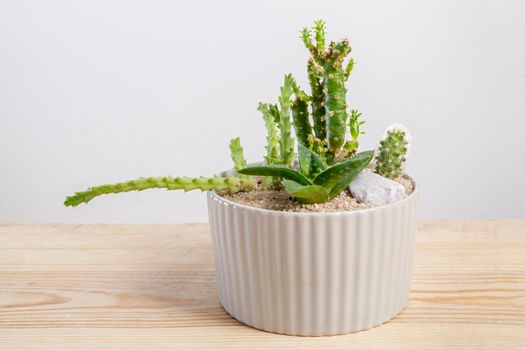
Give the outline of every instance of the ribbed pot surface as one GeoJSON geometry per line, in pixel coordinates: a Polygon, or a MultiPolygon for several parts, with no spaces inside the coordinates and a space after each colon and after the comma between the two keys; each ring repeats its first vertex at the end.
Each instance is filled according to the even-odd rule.
{"type": "Polygon", "coordinates": [[[306,213],[280,212],[244,206],[225,199],[212,192],[208,193],[209,216],[216,266],[217,283],[220,301],[226,311],[241,322],[253,327],[272,332],[293,335],[315,336],[345,334],[374,327],[392,319],[404,308],[409,294],[416,227],[418,192],[417,186],[413,193],[401,201],[385,206],[349,212],[329,213],[306,213]]]}

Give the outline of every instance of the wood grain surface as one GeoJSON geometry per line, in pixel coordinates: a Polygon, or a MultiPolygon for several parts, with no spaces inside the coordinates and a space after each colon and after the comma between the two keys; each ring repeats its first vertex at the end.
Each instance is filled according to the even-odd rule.
{"type": "Polygon", "coordinates": [[[208,226],[203,224],[175,225],[32,225],[0,224],[0,349],[261,349],[525,349],[525,220],[498,220],[494,221],[424,221],[419,226],[412,289],[408,305],[398,318],[380,327],[350,335],[315,338],[276,335],[247,327],[230,317],[219,304],[215,287],[214,267],[208,226]]]}

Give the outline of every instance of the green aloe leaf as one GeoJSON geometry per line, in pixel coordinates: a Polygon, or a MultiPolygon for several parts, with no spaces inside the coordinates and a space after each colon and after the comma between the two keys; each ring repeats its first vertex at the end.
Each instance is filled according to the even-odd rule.
{"type": "Polygon", "coordinates": [[[364,151],[350,158],[346,161],[337,164],[328,168],[315,177],[314,184],[324,187],[328,191],[330,200],[336,196],[355,179],[355,178],[371,161],[374,155],[374,151],[364,151]]]}
{"type": "Polygon", "coordinates": [[[270,176],[282,177],[282,178],[294,181],[304,186],[313,184],[310,180],[299,172],[293,169],[283,166],[253,166],[242,169],[238,171],[241,174],[247,175],[270,176]]]}
{"type": "Polygon", "coordinates": [[[328,167],[324,160],[316,153],[300,144],[298,146],[298,152],[300,169],[302,174],[309,178],[314,178],[328,167]]]}
{"type": "Polygon", "coordinates": [[[329,197],[328,193],[324,187],[316,185],[310,185],[304,186],[294,181],[285,179],[284,184],[286,191],[301,203],[309,204],[316,203],[322,203],[328,201],[329,197]]]}

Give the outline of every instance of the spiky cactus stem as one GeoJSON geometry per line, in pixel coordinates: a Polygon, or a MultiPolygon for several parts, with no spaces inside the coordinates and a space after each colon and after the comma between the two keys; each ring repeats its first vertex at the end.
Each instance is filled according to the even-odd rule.
{"type": "Polygon", "coordinates": [[[291,98],[293,91],[294,80],[291,74],[287,74],[284,78],[284,83],[280,90],[281,93],[278,99],[280,109],[279,114],[278,126],[280,130],[280,137],[279,141],[280,149],[280,156],[282,164],[290,167],[293,165],[294,157],[294,140],[291,134],[291,125],[290,116],[291,98]]]}
{"type": "Polygon", "coordinates": [[[345,81],[348,80],[354,67],[355,63],[354,58],[350,59],[345,69],[344,73],[345,77],[345,81]]]}
{"type": "Polygon", "coordinates": [[[330,149],[333,154],[337,156],[345,141],[346,126],[347,114],[346,109],[347,105],[346,103],[345,72],[343,68],[343,61],[351,50],[347,40],[343,40],[338,43],[331,43],[325,60],[323,85],[325,97],[325,106],[326,110],[325,117],[327,125],[327,135],[330,149]]]}
{"type": "Polygon", "coordinates": [[[312,135],[312,129],[309,121],[308,108],[308,103],[304,100],[298,97],[292,102],[292,112],[294,128],[297,139],[299,143],[307,147],[308,147],[308,135],[312,135]]]}
{"type": "MultiPolygon", "coordinates": [[[[352,58],[344,68],[343,62],[351,50],[348,40],[344,39],[339,42],[331,42],[327,49],[325,49],[325,23],[321,21],[316,21],[313,28],[315,32],[316,45],[313,43],[310,30],[306,28],[302,31],[303,42],[313,57],[308,62],[308,76],[312,91],[312,117],[314,124],[314,140],[317,147],[327,139],[328,148],[325,152],[326,158],[330,163],[345,159],[348,154],[352,153],[346,149],[352,145],[345,143],[346,125],[348,119],[345,83],[348,79],[354,66],[354,62],[352,58]]],[[[310,142],[311,147],[315,143],[310,142]]]]}
{"type": "Polygon", "coordinates": [[[306,95],[306,93],[299,88],[298,84],[294,81],[293,87],[295,98],[291,104],[292,116],[292,120],[296,136],[299,144],[308,147],[308,138],[312,133],[312,129],[309,118],[308,104],[310,97],[306,95]]]}
{"type": "Polygon", "coordinates": [[[408,130],[403,126],[399,124],[393,124],[387,128],[383,137],[379,144],[375,157],[375,172],[378,174],[388,178],[393,179],[403,175],[405,163],[409,153],[411,136],[408,130]]]}
{"type": "Polygon", "coordinates": [[[318,20],[314,21],[314,27],[313,27],[315,34],[316,44],[316,48],[318,52],[323,52],[323,51],[325,47],[326,25],[325,21],[321,20],[318,20]]]}
{"type": "MultiPolygon", "coordinates": [[[[245,159],[244,155],[244,151],[241,145],[240,141],[240,137],[236,137],[230,141],[229,147],[231,152],[231,158],[234,164],[234,169],[237,171],[246,167],[247,165],[246,159],[245,159]]],[[[238,175],[242,178],[249,179],[251,179],[251,177],[246,175],[238,175]]]]}
{"type": "Polygon", "coordinates": [[[141,178],[134,180],[112,184],[107,184],[89,188],[85,191],[77,192],[72,196],[67,197],[64,203],[67,206],[76,206],[82,203],[87,203],[96,197],[106,194],[113,194],[132,191],[141,191],[156,188],[163,188],[169,190],[182,190],[186,191],[197,190],[206,191],[211,190],[219,192],[235,193],[241,191],[248,191],[254,189],[256,184],[253,179],[233,177],[220,177],[216,176],[211,178],[201,177],[194,178],[186,177],[155,177],[141,178]]]}
{"type": "Polygon", "coordinates": [[[315,137],[323,141],[326,137],[326,128],[324,100],[323,85],[322,81],[323,77],[323,71],[321,67],[310,58],[307,66],[308,78],[311,89],[312,96],[311,101],[312,112],[313,128],[315,133],[315,137]]]}
{"type": "Polygon", "coordinates": [[[343,147],[344,153],[344,157],[346,158],[353,155],[357,153],[359,147],[358,136],[365,133],[360,130],[360,127],[366,122],[358,120],[362,114],[357,110],[353,109],[351,113],[348,124],[350,131],[351,140],[346,141],[343,147]]]}
{"type": "Polygon", "coordinates": [[[274,116],[270,111],[270,105],[260,102],[258,108],[262,115],[267,133],[266,139],[267,143],[265,149],[266,147],[266,152],[265,161],[266,165],[277,164],[279,159],[279,148],[279,142],[277,128],[274,116]]]}
{"type": "MultiPolygon", "coordinates": [[[[262,114],[267,132],[266,141],[267,141],[266,148],[265,165],[272,165],[279,164],[280,161],[279,156],[279,141],[276,122],[275,121],[275,113],[272,113],[272,108],[270,104],[260,102],[258,108],[261,113],[262,114]]],[[[262,186],[265,188],[279,188],[280,182],[278,178],[268,176],[262,178],[262,186]]]]}

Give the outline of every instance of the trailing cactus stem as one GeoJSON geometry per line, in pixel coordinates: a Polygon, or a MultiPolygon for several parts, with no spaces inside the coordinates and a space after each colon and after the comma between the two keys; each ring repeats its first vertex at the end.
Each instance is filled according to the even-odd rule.
{"type": "Polygon", "coordinates": [[[395,124],[388,127],[376,151],[375,159],[376,163],[375,168],[375,172],[378,174],[388,178],[393,179],[403,175],[405,163],[408,156],[410,146],[411,136],[406,128],[399,124],[395,124]]]}
{"type": "Polygon", "coordinates": [[[89,188],[86,191],[78,192],[71,196],[67,197],[64,203],[67,206],[76,206],[82,203],[87,203],[94,198],[106,194],[113,194],[132,191],[141,191],[154,188],[163,188],[169,190],[182,190],[186,191],[195,190],[207,191],[210,190],[221,192],[235,193],[241,191],[248,191],[254,189],[256,185],[255,181],[252,179],[233,177],[217,177],[208,178],[204,177],[193,178],[187,177],[155,177],[141,178],[134,180],[113,184],[107,184],[89,188]]]}

